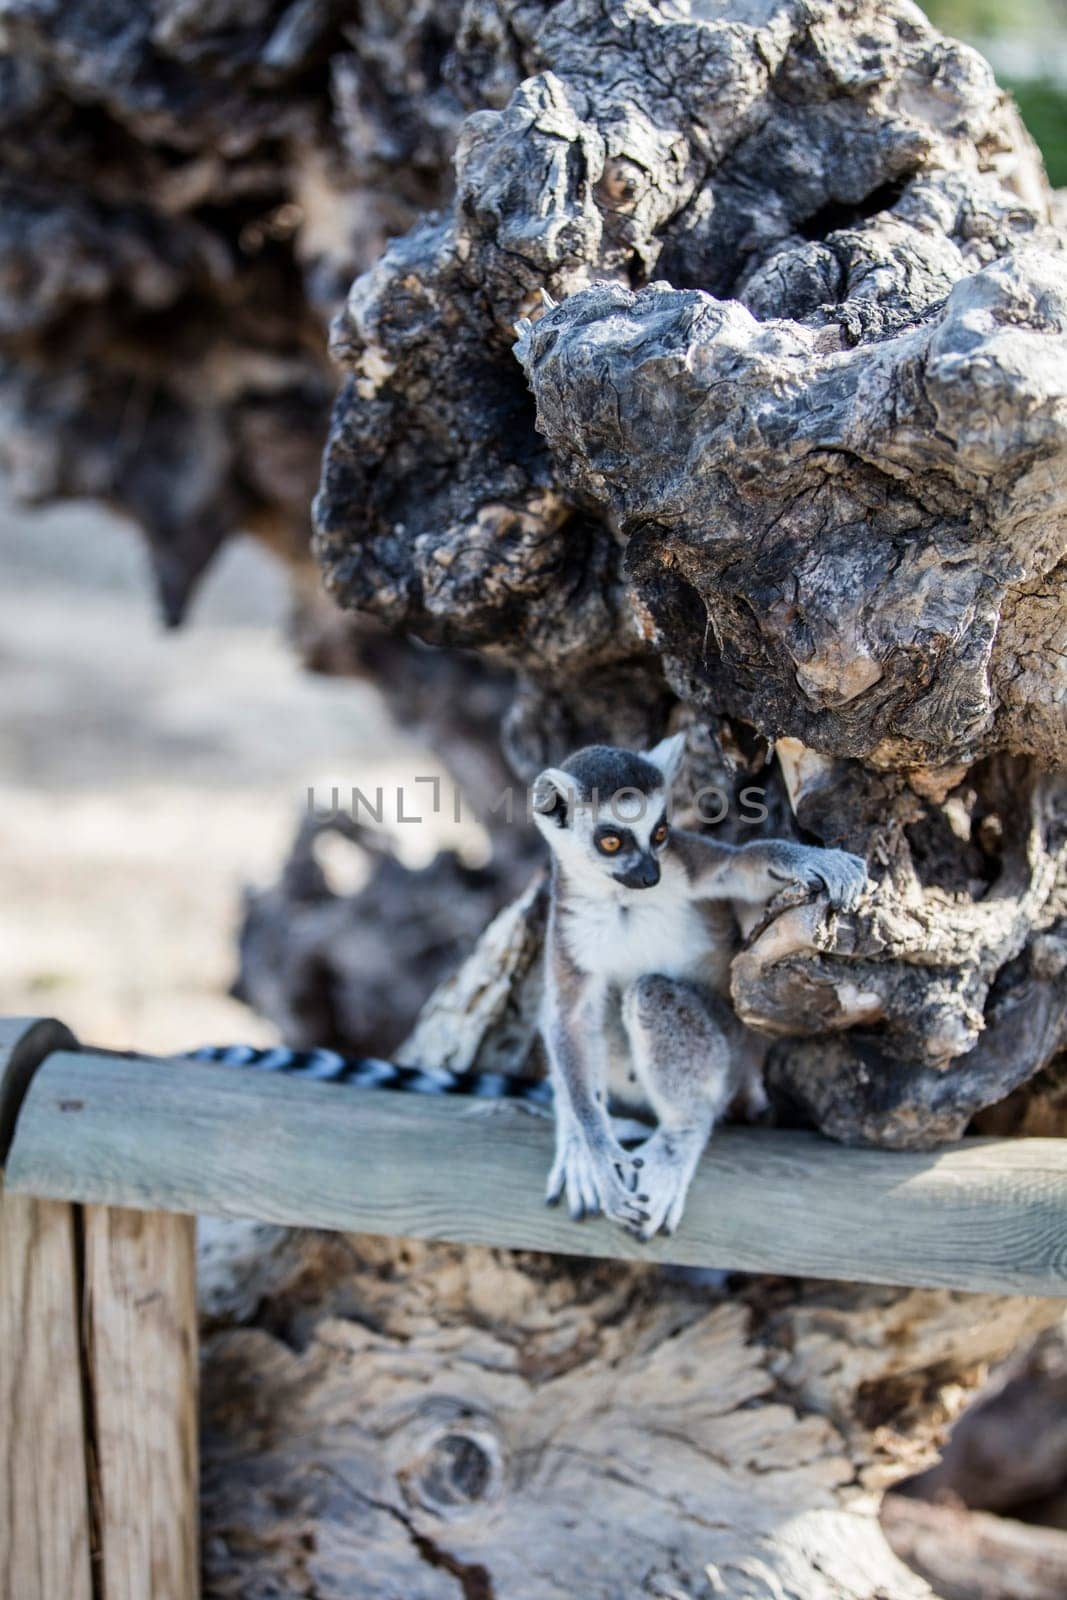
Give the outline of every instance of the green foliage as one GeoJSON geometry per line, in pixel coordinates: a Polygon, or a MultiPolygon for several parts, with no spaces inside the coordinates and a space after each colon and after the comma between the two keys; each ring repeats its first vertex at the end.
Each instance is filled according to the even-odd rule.
{"type": "Polygon", "coordinates": [[[938,28],[947,34],[972,41],[1010,35],[1034,39],[1049,39],[1058,34],[1062,37],[1065,20],[1063,0],[920,0],[923,9],[938,28]]]}
{"type": "Polygon", "coordinates": [[[1012,91],[1028,128],[1042,151],[1050,181],[1054,187],[1067,186],[1067,92],[1059,85],[1047,80],[1027,81],[1003,84],[1012,91]]]}
{"type": "MultiPolygon", "coordinates": [[[[924,10],[937,27],[949,35],[963,39],[996,58],[996,42],[1003,39],[1030,46],[1034,53],[1035,70],[1039,71],[1043,55],[1062,54],[1067,40],[1067,7],[1062,0],[977,0],[922,0],[924,10]]],[[[1067,86],[1044,76],[1011,79],[1001,72],[998,80],[1013,93],[1026,124],[1042,152],[1052,185],[1057,187],[1067,185],[1067,86]]]]}
{"type": "Polygon", "coordinates": [[[967,39],[995,36],[1010,29],[1026,31],[1025,24],[1035,8],[1024,0],[1019,0],[1011,7],[1011,15],[1001,0],[923,0],[922,8],[939,29],[951,36],[967,39]]]}

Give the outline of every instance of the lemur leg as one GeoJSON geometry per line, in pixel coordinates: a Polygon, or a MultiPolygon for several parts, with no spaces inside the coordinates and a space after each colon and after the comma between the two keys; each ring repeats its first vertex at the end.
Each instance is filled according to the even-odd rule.
{"type": "Polygon", "coordinates": [[[612,1134],[620,1145],[634,1144],[647,1141],[653,1130],[648,1121],[643,1121],[638,1117],[625,1114],[627,1099],[642,1098],[633,1094],[627,1095],[625,1089],[637,1090],[637,1083],[630,1084],[631,1049],[628,1036],[624,1027],[618,1002],[607,1006],[603,1026],[603,1049],[607,1074],[607,1096],[609,1104],[615,1101],[620,1109],[609,1117],[612,1134]]]}
{"type": "Polygon", "coordinates": [[[658,1121],[658,1128],[636,1155],[641,1160],[640,1187],[645,1194],[648,1219],[633,1231],[648,1240],[661,1229],[672,1234],[680,1223],[690,1183],[716,1121],[728,1108],[737,1084],[732,1065],[730,1040],[714,1014],[710,999],[693,985],[650,974],[636,981],[623,996],[623,1017],[630,1041],[634,1066],[658,1121]]]}

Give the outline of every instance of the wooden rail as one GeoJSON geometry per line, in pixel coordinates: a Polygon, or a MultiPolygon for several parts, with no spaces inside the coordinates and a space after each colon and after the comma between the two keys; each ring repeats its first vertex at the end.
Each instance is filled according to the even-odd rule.
{"type": "Polygon", "coordinates": [[[574,1224],[562,1210],[547,1210],[540,1199],[550,1159],[551,1125],[518,1105],[392,1093],[310,1082],[223,1066],[57,1049],[38,1067],[18,1116],[4,1180],[10,1193],[159,1212],[207,1213],[342,1230],[870,1282],[1067,1296],[1067,1140],[970,1141],[930,1154],[847,1149],[810,1134],[729,1129],[716,1136],[694,1184],[679,1234],[644,1245],[602,1221],[574,1224]]]}

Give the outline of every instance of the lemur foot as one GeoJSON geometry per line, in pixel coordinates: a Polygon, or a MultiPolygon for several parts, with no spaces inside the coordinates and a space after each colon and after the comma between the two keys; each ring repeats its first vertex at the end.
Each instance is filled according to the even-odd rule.
{"type": "Polygon", "coordinates": [[[546,1188],[546,1203],[554,1206],[565,1193],[571,1218],[576,1221],[601,1214],[624,1227],[633,1230],[642,1227],[648,1219],[644,1193],[636,1193],[642,1163],[640,1158],[634,1159],[618,1145],[599,1151],[591,1148],[578,1129],[561,1137],[546,1188]]]}
{"type": "Polygon", "coordinates": [[[675,1233],[682,1219],[689,1187],[708,1137],[705,1129],[687,1129],[669,1132],[661,1128],[641,1151],[644,1163],[641,1173],[642,1189],[646,1194],[646,1221],[631,1231],[644,1242],[650,1241],[659,1231],[669,1235],[675,1233]]]}

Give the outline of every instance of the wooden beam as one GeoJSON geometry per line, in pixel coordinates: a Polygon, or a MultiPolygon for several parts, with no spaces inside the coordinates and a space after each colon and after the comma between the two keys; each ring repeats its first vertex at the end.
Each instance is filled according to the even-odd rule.
{"type": "Polygon", "coordinates": [[[296,1080],[221,1066],[58,1052],[38,1068],[21,1113],[7,1168],[8,1185],[20,1192],[154,1210],[196,1211],[295,1225],[848,1280],[1067,1296],[1067,1140],[971,1141],[931,1154],[846,1149],[810,1134],[726,1129],[716,1137],[696,1179],[679,1235],[644,1245],[601,1221],[577,1225],[539,1200],[550,1161],[550,1124],[513,1104],[401,1095],[296,1080]]]}
{"type": "Polygon", "coordinates": [[[74,1207],[0,1191],[0,1595],[3,1600],[90,1600],[93,1590],[90,1565],[90,1521],[79,1336],[74,1207]]]}
{"type": "Polygon", "coordinates": [[[90,1366],[97,1467],[96,1483],[105,1600],[195,1600],[199,1592],[197,1421],[197,1342],[194,1223],[192,1217],[91,1206],[84,1211],[85,1334],[90,1366]]]}

